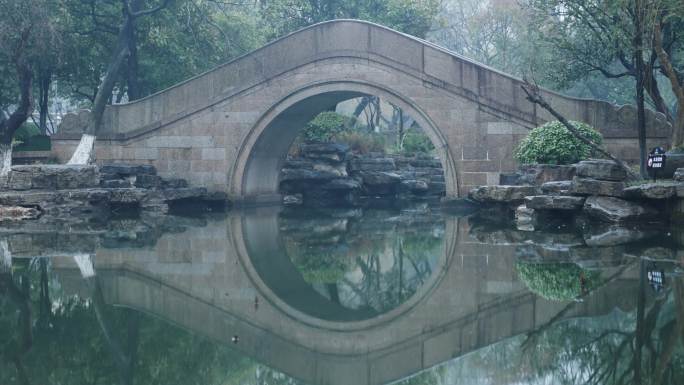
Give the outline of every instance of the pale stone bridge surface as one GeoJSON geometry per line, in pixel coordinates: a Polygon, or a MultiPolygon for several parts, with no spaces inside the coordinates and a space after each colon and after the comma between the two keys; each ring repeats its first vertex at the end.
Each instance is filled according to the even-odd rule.
{"type": "MultiPolygon", "coordinates": [[[[638,283],[632,270],[566,311],[562,310],[569,304],[546,301],[530,293],[518,279],[515,267],[517,245],[482,243],[470,235],[466,220],[450,219],[447,223],[447,245],[433,274],[414,296],[394,310],[370,319],[349,322],[327,321],[308,315],[290,306],[271,290],[272,283],[257,274],[255,266],[261,255],[277,265],[279,258],[276,215],[267,213],[247,216],[233,215],[229,221],[211,223],[205,227],[191,227],[182,233],[162,235],[154,247],[83,250],[92,256],[105,301],[110,304],[137,309],[224,344],[229,344],[262,363],[308,383],[361,385],[384,384],[511,337],[537,329],[551,320],[607,314],[617,307],[627,310],[635,308],[638,283]],[[241,341],[234,345],[230,339],[237,334],[241,341]]],[[[52,262],[66,291],[89,297],[89,286],[77,269],[72,250],[60,258],[58,252],[52,252],[52,262]]],[[[302,278],[276,266],[285,275],[283,279],[294,283],[302,278]]],[[[14,257],[35,256],[31,251],[16,249],[14,257]]],[[[604,276],[613,274],[608,267],[604,276]]]]}
{"type": "MultiPolygon", "coordinates": [[[[155,165],[162,176],[182,177],[196,185],[227,192],[233,200],[277,200],[279,168],[299,128],[319,112],[347,99],[365,95],[377,95],[398,106],[415,118],[431,138],[444,165],[448,197],[457,197],[475,185],[498,183],[499,173],[514,170],[512,150],[529,129],[551,118],[527,101],[520,87],[520,80],[459,56],[427,42],[371,23],[349,20],[338,20],[311,26],[275,41],[253,52],[171,88],[132,103],[110,106],[106,110],[103,129],[95,146],[98,161],[146,162],[155,165]]],[[[636,146],[635,109],[592,100],[573,99],[545,91],[550,102],[568,118],[586,122],[601,130],[610,150],[627,159],[634,159],[636,146]]],[[[68,160],[80,135],[65,124],[62,133],[53,137],[53,152],[62,161],[68,160]]],[[[666,145],[670,128],[660,115],[648,114],[648,145],[666,145]]]]}

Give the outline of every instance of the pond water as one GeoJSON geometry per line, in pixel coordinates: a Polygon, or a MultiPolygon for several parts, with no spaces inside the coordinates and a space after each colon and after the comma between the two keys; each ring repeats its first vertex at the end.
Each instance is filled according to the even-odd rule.
{"type": "Polygon", "coordinates": [[[526,232],[422,205],[401,209],[373,210],[315,210],[268,208],[195,216],[124,218],[78,225],[39,223],[0,226],[0,347],[0,384],[537,384],[683,384],[684,373],[684,247],[680,247],[684,232],[674,227],[649,232],[611,228],[576,231],[561,225],[548,232],[526,232]],[[639,242],[623,244],[625,236],[639,242]]]}

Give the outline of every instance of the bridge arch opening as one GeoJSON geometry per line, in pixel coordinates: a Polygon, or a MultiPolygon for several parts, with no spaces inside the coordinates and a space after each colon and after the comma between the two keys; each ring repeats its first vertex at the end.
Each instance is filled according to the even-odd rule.
{"type": "Polygon", "coordinates": [[[231,196],[237,201],[244,201],[252,203],[275,203],[281,200],[280,187],[281,171],[293,143],[304,126],[322,112],[334,110],[340,103],[358,98],[376,97],[399,109],[413,120],[425,133],[434,147],[434,153],[439,159],[443,169],[446,196],[457,196],[458,186],[453,158],[442,133],[420,107],[407,98],[381,86],[350,81],[342,81],[310,85],[292,93],[268,109],[258,121],[240,147],[237,160],[229,178],[231,196]]]}

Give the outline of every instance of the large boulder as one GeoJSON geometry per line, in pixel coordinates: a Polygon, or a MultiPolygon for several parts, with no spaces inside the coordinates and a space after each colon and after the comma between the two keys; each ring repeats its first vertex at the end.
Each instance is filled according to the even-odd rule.
{"type": "Polygon", "coordinates": [[[610,160],[584,160],[575,165],[576,175],[580,177],[609,181],[623,181],[628,177],[625,169],[616,163],[610,160]]]}
{"type": "Polygon", "coordinates": [[[358,174],[362,181],[365,193],[369,195],[395,195],[397,188],[401,181],[400,175],[390,172],[368,171],[363,171],[358,173],[358,174]]]}
{"type": "Polygon", "coordinates": [[[624,189],[624,197],[634,199],[658,199],[656,200],[669,199],[675,197],[677,189],[675,183],[647,183],[641,185],[628,187],[624,189]]]}
{"type": "Polygon", "coordinates": [[[147,164],[137,164],[115,163],[109,164],[104,164],[100,166],[100,171],[102,174],[113,175],[119,178],[126,177],[131,177],[141,175],[156,175],[157,172],[155,167],[151,165],[147,164]]]}
{"type": "Polygon", "coordinates": [[[370,157],[356,157],[348,162],[349,172],[364,171],[392,171],[396,170],[395,160],[393,158],[385,157],[376,158],[370,157]]]}
{"type": "Polygon", "coordinates": [[[574,196],[546,195],[540,195],[536,196],[529,196],[525,198],[527,208],[539,210],[578,210],[583,207],[585,199],[584,197],[574,196]]]}
{"type": "Polygon", "coordinates": [[[12,167],[6,182],[6,188],[10,190],[52,190],[93,188],[99,186],[100,182],[100,178],[97,166],[93,165],[18,165],[12,167]]]}
{"type": "Polygon", "coordinates": [[[519,176],[516,184],[528,184],[540,186],[546,182],[570,180],[575,176],[575,169],[574,165],[563,165],[541,164],[525,164],[520,166],[517,173],[519,176]]]}
{"type": "Polygon", "coordinates": [[[541,185],[541,189],[543,193],[554,195],[564,195],[570,193],[573,185],[573,180],[563,180],[561,181],[552,181],[546,182],[541,185]]]}
{"type": "Polygon", "coordinates": [[[684,181],[684,168],[677,168],[674,172],[673,176],[673,180],[679,182],[680,182],[684,181]]]}
{"type": "Polygon", "coordinates": [[[626,227],[618,225],[611,225],[607,226],[592,226],[588,231],[583,234],[586,245],[592,247],[598,247],[613,246],[635,242],[642,240],[654,235],[653,232],[649,232],[636,228],[626,227]]]}
{"type": "Polygon", "coordinates": [[[538,188],[535,186],[521,186],[499,185],[495,185],[491,186],[480,186],[473,189],[469,192],[469,196],[472,200],[485,203],[492,202],[505,203],[523,201],[525,197],[539,194],[538,188]]]}
{"type": "Polygon", "coordinates": [[[600,180],[588,178],[580,178],[576,176],[573,180],[573,183],[571,193],[578,195],[597,195],[618,197],[622,197],[625,186],[624,182],[619,182],[600,180]]]}
{"type": "Polygon", "coordinates": [[[621,222],[634,221],[653,220],[658,217],[658,210],[650,206],[613,197],[603,196],[591,196],[586,199],[583,209],[586,214],[591,217],[597,219],[607,222],[621,222]]]}
{"type": "Polygon", "coordinates": [[[536,210],[526,206],[524,203],[516,208],[515,213],[515,221],[517,229],[523,231],[534,231],[537,224],[537,217],[536,210]]]}
{"type": "Polygon", "coordinates": [[[340,163],[345,161],[350,150],[348,145],[336,143],[314,143],[310,144],[301,145],[301,155],[306,158],[328,161],[334,163],[340,163]]]}

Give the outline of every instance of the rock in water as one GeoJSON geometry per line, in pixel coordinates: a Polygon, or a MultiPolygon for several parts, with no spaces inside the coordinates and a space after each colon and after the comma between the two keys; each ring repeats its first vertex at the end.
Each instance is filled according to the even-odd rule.
{"type": "Polygon", "coordinates": [[[584,160],[575,165],[576,173],[577,176],[582,177],[608,181],[624,181],[627,177],[626,170],[611,160],[584,160]]]}
{"type": "Polygon", "coordinates": [[[583,210],[589,216],[607,222],[622,222],[642,220],[651,220],[656,219],[658,215],[658,211],[652,207],[629,201],[613,197],[601,196],[593,196],[586,199],[583,210]]]}

